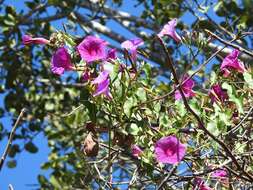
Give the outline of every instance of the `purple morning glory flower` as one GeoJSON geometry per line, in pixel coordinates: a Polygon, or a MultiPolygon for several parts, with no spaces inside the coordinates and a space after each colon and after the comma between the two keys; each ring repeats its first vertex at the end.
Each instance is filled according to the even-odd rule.
{"type": "Polygon", "coordinates": [[[244,65],[240,60],[239,62],[238,58],[240,51],[236,49],[234,49],[229,55],[224,58],[222,62],[221,67],[220,67],[224,77],[228,77],[230,74],[230,72],[231,70],[235,70],[239,72],[240,73],[244,73],[246,70],[244,65]]]}
{"type": "Polygon", "coordinates": [[[85,62],[90,63],[95,62],[93,61],[105,60],[107,56],[106,49],[107,42],[101,39],[94,36],[87,36],[77,47],[77,49],[81,57],[85,62]]]}
{"type": "MultiPolygon", "coordinates": [[[[186,81],[181,87],[184,94],[186,98],[193,97],[195,96],[195,94],[193,90],[192,90],[195,85],[195,84],[194,80],[190,79],[186,81]]],[[[181,94],[179,90],[176,90],[175,93],[175,99],[178,100],[182,99],[182,98],[181,94]]],[[[184,76],[182,81],[186,80],[188,77],[189,76],[184,76]]]]}
{"type": "Polygon", "coordinates": [[[225,90],[224,90],[220,87],[221,86],[217,84],[212,86],[210,91],[209,92],[209,96],[211,99],[212,104],[214,102],[220,101],[223,102],[228,99],[228,95],[225,90]]]}
{"type": "Polygon", "coordinates": [[[180,42],[181,40],[181,38],[177,33],[175,28],[177,24],[177,19],[175,19],[177,18],[173,19],[166,24],[164,26],[158,35],[159,37],[163,37],[163,36],[167,35],[174,39],[176,42],[180,42]]]}
{"type": "Polygon", "coordinates": [[[96,79],[92,81],[92,84],[97,85],[95,93],[93,95],[94,97],[99,95],[102,94],[103,94],[110,99],[111,99],[111,96],[109,90],[110,79],[109,78],[109,73],[108,71],[104,71],[99,74],[99,75],[96,79]]]}
{"type": "Polygon", "coordinates": [[[66,48],[62,47],[61,47],[56,50],[56,51],[53,55],[51,61],[51,71],[55,74],[59,75],[63,74],[65,70],[68,71],[68,70],[72,70],[73,67],[71,62],[71,58],[66,48]]]}
{"type": "Polygon", "coordinates": [[[137,57],[137,48],[142,45],[144,44],[143,40],[139,38],[135,38],[133,39],[124,41],[121,45],[121,47],[127,50],[129,50],[130,53],[133,60],[136,61],[137,57]]]}
{"type": "Polygon", "coordinates": [[[49,44],[50,42],[50,41],[44,38],[40,38],[40,37],[33,38],[29,35],[25,35],[22,37],[22,41],[24,45],[35,44],[49,44]]]}
{"type": "Polygon", "coordinates": [[[143,151],[142,150],[139,146],[135,145],[134,144],[131,148],[132,154],[134,157],[139,157],[142,153],[143,151]]]}
{"type": "Polygon", "coordinates": [[[91,78],[90,73],[89,71],[84,71],[86,72],[83,72],[82,76],[82,80],[86,82],[87,81],[91,78]]]}
{"type": "Polygon", "coordinates": [[[118,51],[114,48],[109,50],[108,49],[106,60],[111,60],[109,59],[113,60],[117,58],[116,52],[118,51]]]}
{"type": "Polygon", "coordinates": [[[155,145],[155,155],[158,162],[171,164],[175,164],[181,161],[183,158],[186,152],[186,145],[182,144],[175,136],[167,136],[169,137],[164,137],[157,141],[155,145]]]}

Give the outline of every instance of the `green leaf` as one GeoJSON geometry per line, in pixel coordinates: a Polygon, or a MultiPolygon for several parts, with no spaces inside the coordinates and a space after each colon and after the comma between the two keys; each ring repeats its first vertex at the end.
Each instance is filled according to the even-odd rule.
{"type": "Polygon", "coordinates": [[[9,151],[8,155],[13,158],[14,156],[15,158],[16,153],[20,152],[20,149],[18,144],[13,144],[15,145],[12,145],[9,151]]]}
{"type": "Polygon", "coordinates": [[[249,88],[253,89],[253,79],[251,74],[247,72],[244,72],[243,75],[245,81],[249,87],[249,88]]]}
{"type": "Polygon", "coordinates": [[[62,189],[62,188],[59,181],[54,177],[56,176],[51,176],[50,181],[55,188],[62,189]]]}
{"type": "Polygon", "coordinates": [[[138,126],[134,123],[132,123],[129,128],[128,131],[128,133],[133,135],[137,135],[140,130],[138,126]]]}
{"type": "Polygon", "coordinates": [[[124,112],[129,118],[132,114],[132,108],[138,104],[136,103],[138,103],[136,98],[134,97],[128,97],[123,106],[124,112]]]}
{"type": "Polygon", "coordinates": [[[38,148],[36,146],[33,142],[29,142],[25,144],[25,150],[26,150],[31,153],[37,153],[38,152],[38,148]]]}
{"type": "Polygon", "coordinates": [[[215,122],[209,122],[207,125],[207,130],[214,135],[217,136],[221,133],[220,132],[217,126],[217,123],[215,122]]]}
{"type": "Polygon", "coordinates": [[[243,108],[243,99],[242,95],[241,97],[236,97],[233,92],[233,87],[226,82],[225,81],[222,85],[222,88],[226,89],[229,97],[229,100],[235,103],[237,107],[239,113],[244,113],[243,108]]]}
{"type": "Polygon", "coordinates": [[[7,167],[10,168],[15,168],[17,164],[16,160],[11,160],[7,162],[7,167]]]}
{"type": "Polygon", "coordinates": [[[141,102],[145,102],[147,99],[146,93],[144,89],[142,88],[138,88],[136,92],[136,95],[139,101],[140,100],[141,102]]]}
{"type": "Polygon", "coordinates": [[[179,115],[183,117],[187,112],[183,103],[183,101],[179,101],[181,100],[175,102],[176,109],[178,110],[179,115]]]}
{"type": "Polygon", "coordinates": [[[223,4],[223,2],[221,1],[219,2],[214,6],[213,10],[216,12],[218,11],[223,4]]]}

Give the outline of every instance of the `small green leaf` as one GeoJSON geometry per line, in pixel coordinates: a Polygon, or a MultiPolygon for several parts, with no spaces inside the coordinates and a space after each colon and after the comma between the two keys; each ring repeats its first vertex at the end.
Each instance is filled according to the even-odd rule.
{"type": "Polygon", "coordinates": [[[136,95],[139,101],[140,100],[142,102],[146,101],[147,99],[145,90],[142,88],[138,88],[136,92],[136,95]]]}
{"type": "Polygon", "coordinates": [[[36,146],[33,142],[29,142],[25,144],[25,150],[26,150],[31,153],[37,153],[38,152],[38,148],[36,146]]]}
{"type": "Polygon", "coordinates": [[[16,153],[20,152],[20,150],[19,145],[15,144],[13,145],[12,145],[9,151],[9,154],[8,155],[13,158],[14,156],[15,158],[16,153]]]}
{"type": "Polygon", "coordinates": [[[217,126],[217,123],[213,122],[209,122],[207,125],[207,130],[213,134],[213,135],[217,136],[221,133],[220,132],[217,126]]]}
{"type": "Polygon", "coordinates": [[[129,128],[128,133],[133,135],[137,135],[140,130],[138,126],[136,124],[132,123],[129,128]]]}
{"type": "Polygon", "coordinates": [[[247,72],[243,73],[243,76],[245,81],[249,87],[249,88],[253,89],[253,79],[251,74],[247,72]]]}
{"type": "Polygon", "coordinates": [[[137,99],[135,97],[131,97],[127,99],[123,106],[124,112],[128,117],[130,117],[132,113],[132,108],[137,105],[137,99]]]}
{"type": "Polygon", "coordinates": [[[10,168],[15,168],[17,164],[16,160],[11,160],[7,162],[7,167],[10,168]]]}

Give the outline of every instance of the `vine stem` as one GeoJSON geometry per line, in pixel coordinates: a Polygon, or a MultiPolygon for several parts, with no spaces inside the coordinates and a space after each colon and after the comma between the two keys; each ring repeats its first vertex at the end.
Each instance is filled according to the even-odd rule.
{"type": "Polygon", "coordinates": [[[176,84],[177,85],[179,85],[178,89],[182,97],[185,108],[194,116],[198,123],[199,127],[204,133],[210,137],[221,146],[226,153],[232,160],[235,165],[236,165],[237,169],[247,176],[248,180],[252,182],[253,181],[253,177],[244,170],[240,165],[235,157],[232,153],[231,151],[224,142],[220,140],[207,130],[202,120],[189,105],[187,99],[184,94],[178,78],[175,68],[174,68],[172,59],[169,53],[163,40],[158,35],[157,37],[158,39],[163,48],[165,53],[166,53],[166,57],[168,62],[168,65],[171,71],[176,84]]]}
{"type": "Polygon", "coordinates": [[[23,116],[26,111],[26,110],[27,109],[23,108],[20,113],[13,127],[12,128],[11,132],[9,136],[9,139],[3,154],[0,161],[0,172],[2,168],[5,160],[9,152],[10,148],[12,144],[13,139],[15,134],[16,128],[17,130],[18,125],[20,122],[23,116]]]}

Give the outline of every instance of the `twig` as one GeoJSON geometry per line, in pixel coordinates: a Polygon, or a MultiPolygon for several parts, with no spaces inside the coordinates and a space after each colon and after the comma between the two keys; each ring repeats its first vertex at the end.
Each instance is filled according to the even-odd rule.
{"type": "Polygon", "coordinates": [[[13,138],[17,127],[18,127],[18,125],[21,120],[21,119],[26,111],[26,110],[27,109],[23,108],[20,113],[13,127],[9,136],[9,139],[4,152],[1,158],[0,163],[0,172],[2,168],[2,167],[7,156],[9,152],[10,146],[11,148],[13,138]]]}
{"type": "Polygon", "coordinates": [[[237,45],[227,41],[221,38],[217,35],[206,29],[205,30],[206,32],[213,37],[222,43],[228,46],[230,46],[241,51],[242,52],[252,57],[253,57],[253,53],[248,50],[245,49],[240,46],[237,45]]]}
{"type": "Polygon", "coordinates": [[[238,124],[233,128],[229,131],[228,131],[226,135],[232,133],[232,132],[236,132],[239,128],[250,115],[253,111],[253,105],[248,112],[239,123],[240,124],[238,124]]]}
{"type": "Polygon", "coordinates": [[[13,186],[10,184],[9,183],[8,189],[10,190],[14,190],[13,186]]]}
{"type": "Polygon", "coordinates": [[[160,190],[164,185],[167,181],[172,175],[176,169],[177,167],[177,165],[174,165],[171,169],[169,173],[167,175],[159,185],[157,189],[158,190],[160,190]]]}

